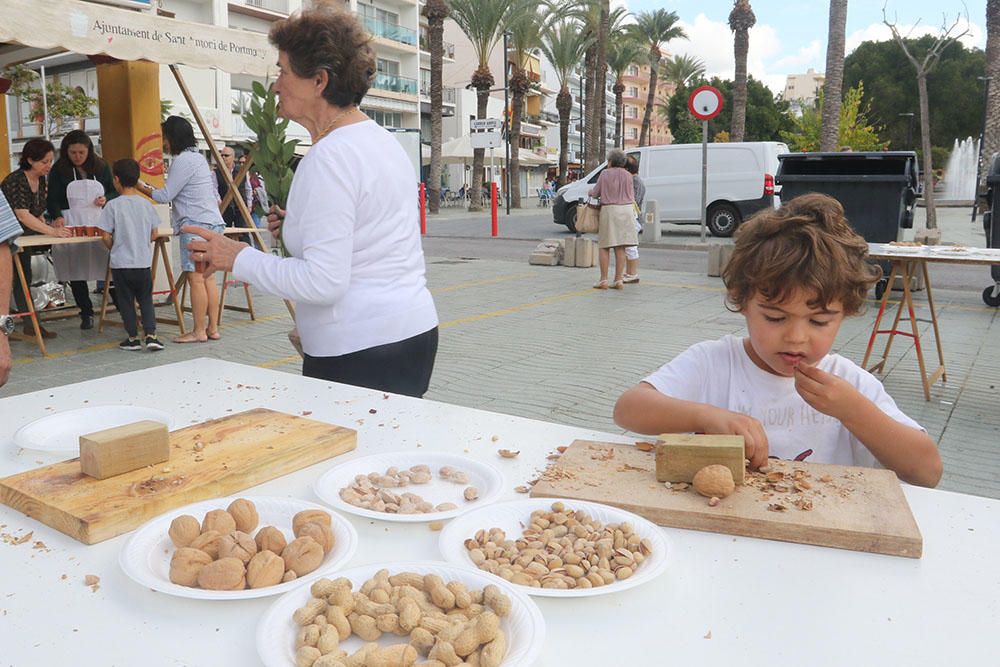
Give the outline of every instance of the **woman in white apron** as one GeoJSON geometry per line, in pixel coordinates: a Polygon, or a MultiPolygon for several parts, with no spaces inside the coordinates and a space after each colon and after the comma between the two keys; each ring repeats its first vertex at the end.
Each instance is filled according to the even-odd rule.
{"type": "MultiPolygon", "coordinates": [[[[61,142],[60,155],[48,178],[48,208],[50,216],[57,226],[95,226],[105,201],[116,196],[109,164],[95,154],[90,137],[83,131],[75,130],[68,133],[61,142]]],[[[80,308],[81,329],[90,329],[93,325],[93,307],[87,282],[104,280],[108,262],[108,251],[100,242],[53,247],[52,256],[57,279],[61,281],[69,281],[76,305],[80,308]]]]}

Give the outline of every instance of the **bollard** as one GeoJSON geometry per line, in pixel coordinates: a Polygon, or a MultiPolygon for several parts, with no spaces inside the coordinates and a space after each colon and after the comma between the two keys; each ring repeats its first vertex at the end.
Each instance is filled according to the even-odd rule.
{"type": "Polygon", "coordinates": [[[640,238],[641,244],[650,244],[659,242],[661,233],[658,202],[654,199],[647,199],[644,203],[643,217],[642,221],[643,227],[643,234],[640,238]]]}
{"type": "Polygon", "coordinates": [[[491,182],[491,214],[492,222],[491,233],[492,237],[498,237],[498,209],[497,186],[496,182],[491,182]]]}
{"type": "Polygon", "coordinates": [[[421,235],[426,235],[426,187],[424,182],[419,182],[419,200],[420,222],[420,231],[421,235]]]}

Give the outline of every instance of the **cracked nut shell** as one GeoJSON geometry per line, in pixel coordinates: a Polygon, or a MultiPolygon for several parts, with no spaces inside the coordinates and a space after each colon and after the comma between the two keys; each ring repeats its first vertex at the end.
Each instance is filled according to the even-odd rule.
{"type": "Polygon", "coordinates": [[[246,585],[245,573],[246,569],[242,561],[236,558],[222,558],[203,567],[198,574],[197,583],[201,588],[209,590],[243,590],[246,585]]]}
{"type": "Polygon", "coordinates": [[[281,556],[284,561],[286,570],[294,570],[300,576],[310,573],[319,567],[323,560],[324,554],[322,546],[311,537],[303,536],[294,540],[282,551],[281,556]]]}
{"type": "Polygon", "coordinates": [[[254,555],[249,562],[247,568],[246,581],[251,589],[266,587],[280,583],[284,575],[284,562],[282,558],[273,552],[265,550],[254,555]]]}
{"type": "Polygon", "coordinates": [[[280,530],[273,526],[267,526],[258,530],[255,540],[259,551],[267,550],[277,554],[281,553],[287,545],[287,540],[284,534],[280,530]]]}
{"type": "Polygon", "coordinates": [[[220,558],[234,557],[242,561],[244,564],[248,563],[258,550],[255,540],[249,534],[239,531],[235,531],[227,535],[222,536],[219,542],[218,553],[220,558]]]}

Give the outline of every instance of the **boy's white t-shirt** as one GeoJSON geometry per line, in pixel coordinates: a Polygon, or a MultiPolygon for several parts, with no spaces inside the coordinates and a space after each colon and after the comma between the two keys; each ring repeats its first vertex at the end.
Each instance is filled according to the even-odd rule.
{"type": "MultiPolygon", "coordinates": [[[[761,422],[767,435],[770,455],[785,459],[854,466],[881,467],[873,455],[840,421],[809,406],[796,391],[793,378],[778,376],[760,369],[749,356],[740,337],[726,335],[723,339],[695,344],[643,380],[662,393],[678,399],[707,404],[750,416],[761,422]]],[[[875,377],[851,361],[837,354],[828,354],[816,365],[822,370],[844,379],[892,419],[910,427],[921,429],[920,425],[903,413],[875,377]]]]}

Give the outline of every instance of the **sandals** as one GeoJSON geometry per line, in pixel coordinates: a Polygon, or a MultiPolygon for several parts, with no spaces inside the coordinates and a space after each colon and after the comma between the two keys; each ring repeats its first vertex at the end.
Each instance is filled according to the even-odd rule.
{"type": "Polygon", "coordinates": [[[611,286],[612,288],[617,290],[621,290],[624,288],[624,284],[623,280],[619,279],[619,280],[614,281],[612,285],[611,286]]]}
{"type": "Polygon", "coordinates": [[[609,287],[607,278],[599,281],[593,285],[594,289],[603,290],[607,290],[609,287]]]}

